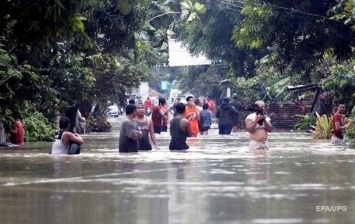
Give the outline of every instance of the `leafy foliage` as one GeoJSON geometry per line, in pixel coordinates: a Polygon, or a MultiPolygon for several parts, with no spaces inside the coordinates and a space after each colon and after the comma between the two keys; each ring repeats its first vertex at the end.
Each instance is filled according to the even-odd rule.
{"type": "Polygon", "coordinates": [[[91,115],[86,121],[86,129],[88,133],[93,132],[110,132],[111,130],[112,125],[107,120],[105,116],[103,115],[100,116],[94,119],[91,115]]]}
{"type": "Polygon", "coordinates": [[[330,18],[337,20],[337,21],[341,21],[352,26],[352,30],[353,29],[355,28],[354,23],[355,17],[355,5],[354,1],[350,0],[338,0],[336,5],[330,10],[335,14],[330,18]]]}
{"type": "Polygon", "coordinates": [[[312,125],[314,128],[314,125],[316,122],[315,116],[307,114],[305,115],[295,115],[301,119],[299,121],[295,123],[294,128],[296,128],[298,130],[309,130],[312,125]]]}
{"type": "Polygon", "coordinates": [[[24,134],[25,141],[29,142],[46,141],[52,141],[55,133],[55,129],[50,125],[48,121],[42,114],[38,112],[33,112],[35,113],[31,113],[28,117],[26,116],[23,120],[23,124],[25,131],[25,136],[24,134]]]}
{"type": "Polygon", "coordinates": [[[179,89],[183,90],[183,91],[192,93],[196,96],[204,96],[209,95],[215,99],[221,99],[223,92],[223,90],[226,95],[225,91],[226,87],[220,85],[220,81],[226,78],[224,73],[225,69],[223,67],[216,65],[216,66],[213,65],[209,66],[191,66],[183,69],[183,71],[177,77],[179,80],[179,89]]]}
{"type": "Polygon", "coordinates": [[[329,68],[330,71],[327,77],[322,80],[322,85],[323,89],[330,92],[333,97],[333,101],[337,104],[342,103],[346,104],[347,115],[355,105],[355,72],[353,68],[354,62],[349,64],[338,64],[333,66],[329,68]]]}
{"type": "Polygon", "coordinates": [[[280,0],[267,0],[257,1],[251,0],[246,2],[242,13],[246,17],[241,24],[239,24],[233,33],[233,40],[240,46],[246,46],[254,48],[264,47],[274,54],[273,60],[275,65],[282,70],[288,67],[293,71],[298,72],[305,71],[305,76],[309,75],[311,71],[323,58],[326,53],[330,53],[336,56],[338,60],[349,59],[352,53],[352,47],[355,43],[355,35],[350,26],[338,21],[331,20],[328,14],[333,7],[338,3],[334,0],[327,0],[320,2],[313,2],[308,0],[294,1],[292,2],[280,0]]]}
{"type": "Polygon", "coordinates": [[[125,97],[126,92],[135,87],[142,81],[150,80],[149,66],[166,61],[166,54],[158,51],[163,42],[152,41],[159,29],[155,29],[148,21],[151,12],[149,0],[129,0],[116,1],[108,0],[68,1],[62,0],[54,1],[32,0],[26,1],[5,1],[0,12],[0,111],[5,121],[15,118],[25,118],[21,112],[26,102],[32,102],[37,111],[54,122],[58,114],[63,114],[66,108],[76,102],[98,101],[103,105],[109,100],[116,102],[125,97]]]}
{"type": "Polygon", "coordinates": [[[313,138],[318,139],[330,139],[332,135],[331,130],[333,129],[332,120],[332,115],[331,117],[327,117],[327,115],[320,115],[316,112],[317,119],[315,125],[316,126],[310,126],[315,130],[311,130],[312,136],[313,138]]]}
{"type": "Polygon", "coordinates": [[[264,49],[253,49],[236,46],[231,38],[232,38],[234,27],[241,22],[243,18],[239,11],[230,10],[223,2],[215,1],[203,0],[200,2],[206,4],[206,12],[199,14],[199,19],[185,26],[177,26],[175,31],[178,39],[182,40],[185,45],[193,55],[204,54],[214,63],[219,64],[227,68],[229,78],[240,77],[250,77],[254,76],[255,60],[265,55],[263,52],[264,49]]]}
{"type": "Polygon", "coordinates": [[[345,132],[344,134],[348,140],[347,140],[349,143],[349,148],[351,148],[355,149],[355,126],[353,123],[345,132]]]}

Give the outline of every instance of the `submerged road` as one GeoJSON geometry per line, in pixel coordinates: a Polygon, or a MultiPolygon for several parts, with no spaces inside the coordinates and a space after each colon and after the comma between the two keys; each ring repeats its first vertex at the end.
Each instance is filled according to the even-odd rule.
{"type": "Polygon", "coordinates": [[[187,139],[191,149],[185,152],[172,152],[168,150],[169,136],[167,132],[157,136],[161,150],[131,154],[119,154],[117,145],[119,122],[117,118],[111,120],[114,126],[112,133],[92,133],[84,135],[85,143],[81,154],[74,156],[51,156],[46,153],[52,143],[27,143],[22,149],[12,148],[0,151],[0,223],[119,223],[135,223],[139,224],[152,223],[192,223],[196,224],[221,223],[355,223],[355,201],[353,197],[355,189],[355,151],[331,146],[328,141],[314,140],[306,133],[292,132],[275,132],[270,134],[271,150],[248,151],[248,135],[244,130],[228,136],[219,136],[216,129],[211,129],[209,135],[187,139]]]}

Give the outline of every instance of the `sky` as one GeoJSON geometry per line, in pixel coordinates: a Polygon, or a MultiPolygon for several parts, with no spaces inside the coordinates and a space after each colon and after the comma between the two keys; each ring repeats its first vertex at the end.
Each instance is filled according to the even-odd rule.
{"type": "Polygon", "coordinates": [[[181,66],[198,65],[202,65],[211,64],[211,63],[205,56],[201,55],[197,57],[195,57],[191,56],[187,49],[183,47],[182,48],[181,42],[179,42],[174,39],[170,39],[169,42],[169,66],[181,66]]]}

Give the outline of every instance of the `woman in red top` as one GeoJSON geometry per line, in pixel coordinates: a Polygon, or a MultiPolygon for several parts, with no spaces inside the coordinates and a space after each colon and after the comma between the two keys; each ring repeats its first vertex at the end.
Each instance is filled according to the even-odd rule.
{"type": "Polygon", "coordinates": [[[191,135],[192,137],[196,137],[199,132],[199,111],[195,105],[194,102],[194,98],[193,96],[189,96],[186,98],[187,104],[186,109],[184,115],[184,117],[188,120],[189,120],[191,128],[191,135]]]}
{"type": "Polygon", "coordinates": [[[10,132],[11,136],[10,139],[11,143],[16,144],[23,144],[24,142],[24,130],[23,126],[21,122],[17,120],[13,125],[13,129],[10,132]]]}

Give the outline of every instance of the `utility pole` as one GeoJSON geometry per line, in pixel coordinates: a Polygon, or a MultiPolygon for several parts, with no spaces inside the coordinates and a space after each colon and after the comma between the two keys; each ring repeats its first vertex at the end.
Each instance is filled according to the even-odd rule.
{"type": "Polygon", "coordinates": [[[219,85],[225,85],[227,86],[226,95],[228,97],[232,96],[231,95],[230,80],[231,79],[225,79],[220,81],[219,80],[219,85]]]}

